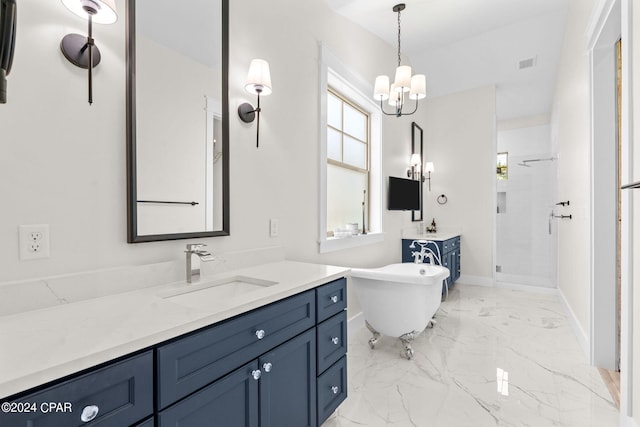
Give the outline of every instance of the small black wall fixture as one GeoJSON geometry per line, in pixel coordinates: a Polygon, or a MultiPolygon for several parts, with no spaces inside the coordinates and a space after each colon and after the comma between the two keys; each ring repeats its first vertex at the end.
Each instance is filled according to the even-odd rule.
{"type": "Polygon", "coordinates": [[[17,15],[17,5],[15,0],[0,0],[0,104],[6,103],[7,97],[7,85],[6,78],[10,72],[13,60],[13,56],[15,47],[17,15]]]}
{"type": "Polygon", "coordinates": [[[271,94],[272,90],[269,66],[267,61],[260,59],[253,59],[250,65],[249,71],[246,82],[245,89],[248,93],[257,95],[257,106],[255,109],[250,103],[244,103],[238,106],[238,113],[241,120],[246,123],[251,123],[257,116],[257,127],[256,148],[259,148],[259,125],[261,108],[260,105],[260,97],[271,94]]]}
{"type": "Polygon", "coordinates": [[[92,34],[92,30],[93,22],[104,24],[110,24],[116,22],[117,18],[116,6],[114,0],[62,0],[62,2],[70,11],[79,16],[88,19],[88,34],[86,37],[79,34],[68,34],[62,39],[60,47],[65,58],[75,65],[81,68],[88,69],[88,101],[90,105],[93,103],[92,84],[92,69],[100,63],[101,57],[100,52],[95,43],[92,34]]]}

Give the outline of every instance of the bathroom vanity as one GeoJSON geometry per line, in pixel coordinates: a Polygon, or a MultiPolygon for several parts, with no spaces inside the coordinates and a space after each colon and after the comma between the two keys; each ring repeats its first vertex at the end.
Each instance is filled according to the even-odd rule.
{"type": "Polygon", "coordinates": [[[414,240],[425,240],[433,242],[433,244],[429,244],[428,248],[432,250],[437,254],[439,249],[442,265],[450,270],[450,278],[446,281],[449,288],[460,276],[460,263],[461,259],[460,250],[460,233],[448,233],[444,232],[440,233],[428,233],[424,234],[412,233],[408,233],[404,232],[402,240],[402,262],[415,262],[411,252],[421,249],[411,249],[410,246],[414,240]]]}
{"type": "Polygon", "coordinates": [[[320,426],[347,396],[346,335],[346,277],[349,269],[285,261],[231,272],[191,285],[179,283],[143,289],[19,314],[0,317],[3,342],[16,344],[3,348],[0,387],[2,406],[0,425],[23,426],[75,425],[94,422],[102,426],[202,426],[216,420],[224,425],[269,426],[320,426]],[[211,289],[222,285],[237,291],[217,300],[212,298],[211,289]]]}

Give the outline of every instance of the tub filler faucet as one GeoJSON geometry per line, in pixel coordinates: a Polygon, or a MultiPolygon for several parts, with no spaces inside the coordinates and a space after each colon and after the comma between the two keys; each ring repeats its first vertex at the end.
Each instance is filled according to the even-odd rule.
{"type": "Polygon", "coordinates": [[[412,249],[416,248],[415,244],[417,243],[420,247],[420,251],[413,251],[411,255],[414,257],[414,261],[416,264],[420,264],[424,262],[425,256],[429,260],[430,265],[435,265],[435,258],[432,250],[426,247],[430,241],[422,240],[413,240],[409,247],[412,249]]]}
{"type": "Polygon", "coordinates": [[[211,261],[215,259],[215,256],[202,248],[207,245],[199,243],[197,244],[187,244],[186,246],[187,250],[185,251],[186,255],[186,278],[187,284],[199,280],[200,274],[200,260],[205,261],[211,261]],[[196,255],[198,258],[194,264],[193,260],[193,255],[196,255]]]}

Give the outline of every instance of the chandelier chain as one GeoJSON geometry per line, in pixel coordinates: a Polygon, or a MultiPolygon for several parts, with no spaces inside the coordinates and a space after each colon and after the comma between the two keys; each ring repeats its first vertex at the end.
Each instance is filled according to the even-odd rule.
{"type": "Polygon", "coordinates": [[[398,20],[397,18],[398,24],[398,50],[397,54],[398,58],[398,68],[401,64],[401,12],[402,11],[398,10],[398,20]]]}

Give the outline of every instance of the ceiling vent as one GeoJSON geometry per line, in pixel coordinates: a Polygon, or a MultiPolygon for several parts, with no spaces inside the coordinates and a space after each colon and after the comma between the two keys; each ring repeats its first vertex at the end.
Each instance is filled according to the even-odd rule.
{"type": "Polygon", "coordinates": [[[535,57],[532,57],[520,60],[518,64],[518,69],[521,70],[535,67],[537,62],[537,56],[533,56],[535,57]]]}

